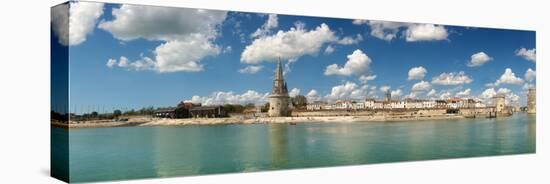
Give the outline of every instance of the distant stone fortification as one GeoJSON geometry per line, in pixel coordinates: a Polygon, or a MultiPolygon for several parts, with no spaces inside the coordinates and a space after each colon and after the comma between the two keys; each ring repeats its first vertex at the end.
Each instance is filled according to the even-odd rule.
{"type": "Polygon", "coordinates": [[[528,92],[527,99],[527,112],[531,114],[537,113],[536,112],[536,89],[534,88],[530,88],[528,92]]]}

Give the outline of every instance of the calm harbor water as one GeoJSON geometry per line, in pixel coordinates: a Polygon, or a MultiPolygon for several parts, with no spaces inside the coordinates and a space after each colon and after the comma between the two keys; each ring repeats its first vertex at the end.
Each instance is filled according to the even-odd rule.
{"type": "MultiPolygon", "coordinates": [[[[164,126],[152,127],[130,127],[79,129],[69,130],[69,161],[71,182],[75,182],[180,176],[219,173],[236,172],[343,165],[422,160],[482,156],[528,153],[535,153],[535,116],[521,113],[508,118],[445,120],[383,123],[307,123],[294,125],[280,124],[230,125],[169,127],[164,126]]],[[[52,133],[62,134],[68,131],[64,129],[52,128],[52,133]]],[[[54,150],[62,145],[52,144],[54,150]]]]}

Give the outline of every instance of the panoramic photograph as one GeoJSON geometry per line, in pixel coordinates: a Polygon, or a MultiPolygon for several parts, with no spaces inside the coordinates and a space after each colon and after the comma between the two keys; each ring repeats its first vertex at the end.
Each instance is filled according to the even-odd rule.
{"type": "Polygon", "coordinates": [[[51,175],[66,182],[86,182],[247,172],[474,157],[536,153],[536,31],[486,28],[379,20],[351,19],[169,7],[89,2],[63,3],[51,8],[51,175]]]}

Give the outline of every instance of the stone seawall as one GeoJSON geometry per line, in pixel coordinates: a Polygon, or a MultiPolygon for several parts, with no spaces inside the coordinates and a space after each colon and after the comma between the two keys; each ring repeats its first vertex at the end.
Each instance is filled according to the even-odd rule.
{"type": "Polygon", "coordinates": [[[439,116],[443,116],[451,114],[463,116],[467,117],[472,116],[485,116],[489,114],[489,112],[494,112],[493,108],[487,107],[489,108],[464,108],[460,109],[448,110],[443,108],[433,109],[391,109],[369,110],[321,110],[317,111],[297,110],[292,111],[291,115],[294,117],[316,117],[339,116],[373,116],[396,117],[422,117],[439,116]]]}
{"type": "Polygon", "coordinates": [[[513,114],[513,113],[512,109],[508,108],[504,108],[502,112],[495,112],[495,109],[491,107],[486,107],[488,108],[476,108],[460,109],[458,113],[460,115],[467,117],[494,117],[496,114],[497,118],[499,116],[509,116],[513,114]]]}
{"type": "Polygon", "coordinates": [[[379,110],[332,110],[310,111],[292,111],[292,116],[295,117],[320,116],[318,117],[329,116],[402,116],[425,115],[443,115],[447,114],[446,109],[394,109],[392,110],[383,109],[379,110]]]}

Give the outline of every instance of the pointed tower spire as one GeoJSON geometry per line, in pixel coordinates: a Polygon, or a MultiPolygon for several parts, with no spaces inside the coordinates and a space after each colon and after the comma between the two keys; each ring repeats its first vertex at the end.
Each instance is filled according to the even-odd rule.
{"type": "Polygon", "coordinates": [[[284,80],[283,72],[280,57],[278,60],[277,69],[276,73],[275,80],[284,80]]]}

